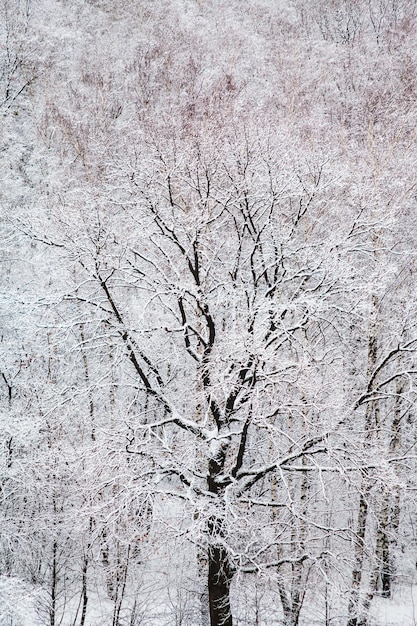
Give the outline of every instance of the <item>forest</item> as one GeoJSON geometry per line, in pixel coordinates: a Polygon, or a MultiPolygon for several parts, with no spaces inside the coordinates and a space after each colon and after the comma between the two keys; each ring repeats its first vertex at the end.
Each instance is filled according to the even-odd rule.
{"type": "Polygon", "coordinates": [[[405,0],[0,0],[0,449],[0,626],[415,626],[417,618],[417,385],[417,3],[405,0]]]}

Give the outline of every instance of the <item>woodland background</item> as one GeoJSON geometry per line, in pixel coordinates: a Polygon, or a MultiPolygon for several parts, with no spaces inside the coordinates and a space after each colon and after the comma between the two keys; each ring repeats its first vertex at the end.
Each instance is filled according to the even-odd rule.
{"type": "Polygon", "coordinates": [[[416,466],[416,376],[417,6],[414,0],[0,0],[1,203],[0,462],[0,625],[231,626],[415,624],[412,605],[417,555],[416,466]],[[396,602],[396,615],[389,621],[387,610],[396,602]]]}

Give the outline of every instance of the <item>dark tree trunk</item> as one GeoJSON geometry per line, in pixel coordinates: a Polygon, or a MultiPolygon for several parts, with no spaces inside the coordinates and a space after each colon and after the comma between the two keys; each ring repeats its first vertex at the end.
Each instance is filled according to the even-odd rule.
{"type": "Polygon", "coordinates": [[[233,571],[230,566],[229,559],[226,549],[220,545],[210,545],[208,553],[209,560],[208,567],[208,586],[209,596],[210,622],[211,626],[231,626],[233,625],[230,603],[230,587],[233,575],[233,571]]]}
{"type": "Polygon", "coordinates": [[[208,549],[208,590],[210,621],[210,626],[232,626],[233,622],[230,603],[230,588],[234,573],[234,569],[224,540],[225,535],[224,528],[224,515],[225,507],[223,487],[220,483],[219,478],[224,467],[226,451],[230,442],[226,440],[219,448],[214,447],[209,463],[208,490],[217,497],[217,508],[218,514],[213,516],[208,523],[209,544],[208,549]]]}
{"type": "Polygon", "coordinates": [[[387,489],[383,495],[383,499],[380,523],[380,528],[378,532],[378,539],[381,545],[379,549],[381,554],[381,569],[380,573],[381,587],[381,596],[387,598],[391,597],[392,564],[392,560],[390,548],[390,539],[389,535],[390,531],[390,514],[391,510],[390,501],[390,495],[387,489]]]}
{"type": "Polygon", "coordinates": [[[360,588],[362,577],[362,571],[365,552],[365,541],[366,525],[368,513],[368,505],[367,498],[369,494],[369,486],[363,486],[364,492],[361,493],[360,498],[358,516],[355,549],[355,563],[352,575],[352,588],[348,608],[350,616],[346,626],[358,626],[358,616],[360,609],[360,588]]]}
{"type": "Polygon", "coordinates": [[[81,613],[80,626],[84,626],[86,618],[87,607],[88,601],[87,580],[88,564],[88,557],[87,554],[84,558],[82,569],[82,609],[81,613]]]}
{"type": "Polygon", "coordinates": [[[50,612],[49,610],[50,618],[50,626],[55,626],[56,620],[56,607],[57,585],[57,581],[58,577],[57,570],[57,560],[58,544],[56,540],[54,540],[52,548],[52,562],[51,585],[51,595],[50,612]]]}

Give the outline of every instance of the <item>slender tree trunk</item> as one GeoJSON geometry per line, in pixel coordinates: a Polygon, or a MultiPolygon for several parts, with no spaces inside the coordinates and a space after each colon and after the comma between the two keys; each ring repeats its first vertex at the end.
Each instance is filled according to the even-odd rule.
{"type": "MultiPolygon", "coordinates": [[[[80,324],[81,351],[86,385],[88,394],[90,425],[90,437],[92,442],[96,440],[95,433],[95,409],[91,386],[90,385],[90,378],[88,360],[85,345],[85,341],[84,324],[80,324]]],[[[80,626],[84,626],[86,617],[88,600],[88,589],[87,578],[89,562],[89,553],[91,536],[93,525],[93,519],[90,515],[88,532],[89,536],[88,544],[85,551],[82,566],[82,580],[81,603],[81,613],[80,626]]]]}
{"type": "MultiPolygon", "coordinates": [[[[277,582],[278,591],[280,598],[283,612],[284,616],[284,620],[287,620],[290,615],[291,617],[291,601],[287,592],[285,588],[284,580],[282,579],[277,582]]],[[[270,488],[272,501],[277,501],[278,497],[278,491],[276,477],[275,475],[271,475],[271,484],[270,488]]],[[[271,515],[274,525],[278,524],[278,520],[277,513],[275,507],[272,507],[271,511],[271,515]]],[[[276,555],[278,562],[281,558],[281,547],[277,541],[276,555]]]]}
{"type": "Polygon", "coordinates": [[[88,560],[88,556],[86,554],[83,561],[82,572],[82,602],[81,613],[80,626],[84,626],[86,617],[87,606],[88,602],[87,583],[88,560]]]}
{"type": "MultiPolygon", "coordinates": [[[[302,563],[293,566],[291,573],[291,588],[287,591],[283,576],[277,583],[278,591],[280,598],[284,618],[283,622],[283,626],[297,626],[299,618],[302,602],[301,586],[302,574],[302,563]]],[[[276,478],[272,476],[271,483],[271,493],[273,501],[277,499],[277,491],[276,478]]],[[[272,507],[272,518],[274,523],[278,523],[276,510],[272,507]]],[[[277,543],[277,560],[281,559],[282,555],[280,546],[277,543]]],[[[294,526],[291,538],[293,544],[296,540],[296,530],[294,526]]],[[[306,495],[306,490],[304,493],[304,487],[307,488],[305,481],[305,474],[303,474],[302,492],[306,495]]]]}
{"type": "Polygon", "coordinates": [[[379,577],[382,572],[381,567],[383,568],[384,558],[384,552],[386,548],[387,532],[387,516],[389,501],[387,492],[385,492],[381,506],[381,512],[379,518],[379,524],[377,532],[375,552],[375,564],[370,576],[368,587],[368,590],[363,600],[360,619],[358,621],[358,626],[367,626],[370,606],[375,594],[377,590],[379,577]]]}
{"type": "Polygon", "coordinates": [[[57,574],[57,555],[58,545],[56,540],[54,540],[52,548],[52,560],[51,583],[51,596],[50,613],[50,626],[55,626],[56,620],[56,603],[58,575],[57,574]]]}
{"type": "MultiPolygon", "coordinates": [[[[298,562],[294,562],[291,566],[290,584],[288,593],[286,590],[283,581],[279,586],[279,592],[281,600],[284,617],[284,626],[298,626],[302,605],[304,600],[306,581],[304,560],[301,558],[298,562]]],[[[292,550],[299,553],[301,557],[305,550],[305,544],[307,536],[307,526],[309,479],[307,471],[301,473],[301,482],[298,488],[297,483],[293,484],[294,490],[294,499],[297,493],[299,500],[300,517],[294,520],[291,533],[291,542],[292,550]]],[[[306,416],[306,403],[304,395],[302,397],[303,411],[303,415],[306,416]]],[[[272,481],[272,492],[276,498],[276,481],[272,481]]],[[[290,413],[289,420],[290,429],[293,430],[293,417],[290,413]]],[[[306,465],[306,459],[303,455],[302,464],[306,465]]],[[[279,548],[277,554],[279,559],[279,548]]]]}
{"type": "Polygon", "coordinates": [[[392,566],[390,544],[390,508],[390,496],[387,490],[384,491],[383,498],[380,523],[380,527],[378,531],[378,537],[380,546],[379,548],[381,564],[380,576],[381,580],[381,595],[388,599],[391,595],[392,566]]]}
{"type": "Polygon", "coordinates": [[[84,626],[86,618],[87,607],[88,603],[88,575],[89,557],[89,553],[91,546],[90,542],[91,540],[91,535],[93,527],[93,519],[90,515],[88,533],[89,531],[89,538],[88,543],[85,550],[82,567],[82,580],[81,603],[81,613],[80,626],[84,626]]]}
{"type": "Polygon", "coordinates": [[[130,557],[130,553],[131,547],[129,543],[126,556],[124,564],[121,564],[119,554],[117,560],[117,584],[114,610],[113,613],[113,619],[112,626],[119,626],[119,622],[121,609],[122,605],[125,595],[127,579],[130,557]]]}
{"type": "Polygon", "coordinates": [[[365,552],[365,541],[366,525],[368,513],[368,503],[367,499],[369,494],[369,487],[365,487],[365,492],[361,492],[360,497],[356,532],[355,543],[355,556],[354,567],[352,573],[352,584],[351,593],[348,606],[349,618],[347,626],[358,626],[358,620],[360,597],[360,587],[362,578],[363,564],[365,552]]]}
{"type": "MultiPolygon", "coordinates": [[[[371,489],[371,485],[368,473],[366,471],[362,477],[356,530],[354,558],[354,564],[352,575],[351,591],[348,605],[349,619],[346,626],[359,626],[360,621],[361,607],[360,591],[365,557],[365,539],[369,507],[368,503],[371,489]]],[[[367,378],[370,380],[375,368],[377,360],[377,311],[379,303],[377,295],[373,295],[371,301],[371,310],[369,326],[367,365],[367,378]]],[[[373,433],[376,433],[379,427],[379,407],[377,402],[368,402],[366,406],[364,430],[365,430],[365,447],[369,449],[372,443],[373,433]]]]}
{"type": "MultiPolygon", "coordinates": [[[[304,599],[306,578],[303,560],[301,560],[297,563],[293,563],[291,567],[290,582],[290,587],[287,591],[283,578],[278,584],[278,591],[280,596],[284,618],[283,622],[284,626],[298,626],[300,614],[304,599]]],[[[293,531],[291,537],[291,545],[297,546],[300,551],[304,551],[307,530],[306,523],[303,518],[298,525],[294,525],[293,531]]],[[[307,472],[303,472],[301,480],[300,495],[300,506],[304,518],[306,514],[308,486],[308,479],[307,472]]],[[[276,494],[276,486],[274,480],[271,487],[271,493],[276,494]]],[[[278,546],[277,549],[277,558],[280,559],[282,555],[278,546]]],[[[272,516],[275,520],[275,512],[273,511],[272,516]]]]}
{"type": "MultiPolygon", "coordinates": [[[[399,525],[400,505],[400,491],[398,487],[394,491],[393,497],[386,488],[384,495],[381,524],[383,535],[382,539],[381,570],[381,592],[383,597],[391,597],[392,589],[392,580],[394,573],[394,569],[393,550],[395,546],[397,533],[399,525]]],[[[402,412],[402,395],[404,392],[404,382],[399,378],[396,383],[396,391],[394,411],[394,415],[391,428],[391,436],[389,444],[389,451],[390,455],[394,455],[400,451],[401,447],[401,423],[403,415],[402,412]]]]}
{"type": "Polygon", "coordinates": [[[91,440],[95,442],[95,410],[93,397],[90,385],[90,379],[87,355],[85,347],[85,339],[84,326],[82,323],[80,326],[80,335],[82,344],[82,356],[84,371],[86,385],[88,392],[89,407],[90,425],[90,432],[91,440]]]}
{"type": "MultiPolygon", "coordinates": [[[[389,598],[391,593],[393,571],[392,552],[392,539],[398,527],[398,515],[395,511],[399,510],[398,491],[395,495],[393,505],[389,489],[385,486],[383,490],[378,521],[375,551],[375,564],[369,580],[368,591],[363,601],[361,616],[357,622],[358,626],[367,626],[370,606],[378,587],[378,583],[380,580],[382,597],[389,598]]],[[[391,427],[391,436],[388,447],[391,456],[399,451],[401,440],[401,398],[404,388],[400,378],[396,384],[396,396],[394,410],[394,415],[391,427]]],[[[376,422],[377,434],[379,434],[379,424],[376,422]]],[[[377,419],[379,413],[376,411],[377,419]]]]}

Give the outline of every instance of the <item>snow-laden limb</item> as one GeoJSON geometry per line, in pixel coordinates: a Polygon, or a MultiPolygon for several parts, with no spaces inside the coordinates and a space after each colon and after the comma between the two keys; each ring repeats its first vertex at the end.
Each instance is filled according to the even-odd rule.
{"type": "Polygon", "coordinates": [[[399,358],[405,353],[409,353],[414,354],[417,349],[415,346],[417,339],[412,339],[404,344],[400,344],[395,348],[389,351],[382,359],[371,374],[367,386],[366,392],[359,397],[354,406],[354,410],[363,404],[373,400],[375,395],[380,393],[381,389],[387,386],[391,382],[399,378],[408,376],[412,377],[417,374],[417,370],[412,368],[410,369],[406,369],[400,368],[380,382],[376,386],[374,384],[378,379],[382,371],[389,366],[393,360],[399,358]]]}
{"type": "Polygon", "coordinates": [[[165,419],[147,423],[145,424],[138,424],[137,429],[154,430],[169,424],[173,424],[197,437],[207,441],[213,440],[215,436],[213,431],[201,426],[197,423],[182,416],[163,395],[158,393],[157,397],[169,414],[169,416],[165,419]]]}

